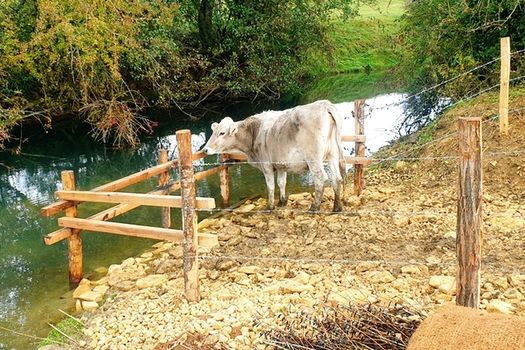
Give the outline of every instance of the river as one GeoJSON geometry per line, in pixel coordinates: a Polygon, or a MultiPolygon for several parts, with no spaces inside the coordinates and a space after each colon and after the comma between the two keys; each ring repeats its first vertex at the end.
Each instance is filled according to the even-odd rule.
{"type": "MultiPolygon", "coordinates": [[[[0,349],[15,349],[22,350],[36,348],[39,341],[33,337],[45,337],[50,329],[49,323],[55,323],[63,317],[59,309],[68,310],[72,307],[67,272],[67,248],[64,241],[48,247],[43,244],[42,236],[57,229],[57,217],[45,218],[40,215],[40,208],[54,201],[54,193],[60,183],[60,172],[64,170],[75,170],[78,188],[86,190],[157,164],[158,149],[165,148],[172,157],[176,152],[175,130],[185,128],[192,129],[194,150],[200,148],[209,134],[210,121],[204,122],[183,121],[178,123],[162,123],[155,134],[143,138],[141,146],[133,150],[114,150],[92,141],[85,131],[54,130],[50,136],[37,138],[24,146],[22,154],[16,156],[0,152],[0,349]]],[[[103,234],[83,233],[84,273],[87,278],[97,278],[96,270],[140,253],[155,242],[150,240],[103,234]]],[[[400,94],[389,94],[367,100],[365,127],[367,138],[367,150],[369,155],[396,137],[396,125],[403,112],[402,106],[395,104],[404,97],[400,94]]],[[[231,173],[232,203],[254,194],[265,193],[264,178],[259,171],[247,165],[235,167],[231,173]]],[[[114,221],[160,226],[160,210],[156,208],[140,208],[120,217],[114,221]]],[[[220,198],[218,175],[197,183],[197,196],[220,198]]],[[[311,191],[311,178],[307,175],[290,175],[288,182],[288,191],[311,191]]],[[[344,127],[345,134],[352,134],[354,121],[351,117],[353,103],[344,103],[337,105],[346,116],[344,127]]],[[[85,217],[110,206],[92,204],[79,207],[80,217],[85,217]]],[[[157,178],[131,187],[128,191],[147,192],[157,184],[157,178]]],[[[180,211],[173,210],[174,227],[180,227],[180,211]]],[[[351,154],[352,144],[345,145],[345,152],[351,154]]],[[[210,162],[216,161],[215,155],[204,160],[210,162]]],[[[197,163],[197,171],[207,166],[197,163]]],[[[237,118],[248,116],[238,112],[237,118]]]]}

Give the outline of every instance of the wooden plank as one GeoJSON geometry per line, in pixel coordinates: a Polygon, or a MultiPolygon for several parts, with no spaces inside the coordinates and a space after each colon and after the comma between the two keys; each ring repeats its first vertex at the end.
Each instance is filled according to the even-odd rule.
{"type": "MultiPolygon", "coordinates": [[[[355,132],[356,135],[364,135],[364,100],[356,100],[354,103],[355,132]]],[[[364,169],[364,165],[360,162],[356,162],[354,165],[354,191],[355,195],[360,196],[365,188],[364,169]]],[[[355,145],[355,152],[356,158],[361,158],[365,157],[365,143],[356,140],[355,145]]]]}
{"type": "Polygon", "coordinates": [[[342,141],[345,142],[358,142],[365,143],[366,141],[366,136],[364,135],[343,135],[342,137],[342,141]]]}
{"type": "MultiPolygon", "coordinates": [[[[158,165],[154,167],[146,169],[122,178],[92,189],[93,192],[109,192],[116,191],[151,178],[151,177],[156,176],[177,165],[177,159],[163,164],[158,165]]],[[[46,206],[41,209],[41,215],[46,216],[51,216],[72,206],[74,204],[65,200],[59,201],[46,206]]]]}
{"type": "Polygon", "coordinates": [[[121,223],[109,222],[97,220],[73,218],[62,217],[58,219],[58,223],[61,227],[65,227],[77,229],[116,234],[135,237],[149,238],[153,239],[175,241],[179,242],[183,240],[183,234],[181,230],[145,226],[121,223]]]}
{"type": "Polygon", "coordinates": [[[245,162],[248,160],[246,156],[242,154],[238,153],[234,153],[236,154],[225,154],[227,155],[229,160],[234,160],[238,161],[245,162]]]}
{"type": "Polygon", "coordinates": [[[508,135],[509,129],[508,113],[509,97],[510,66],[511,54],[510,41],[510,37],[505,37],[500,39],[501,47],[501,59],[500,82],[500,90],[499,111],[500,131],[500,135],[504,136],[508,135]]]}
{"type": "MultiPolygon", "coordinates": [[[[134,204],[146,206],[171,207],[181,208],[183,204],[181,196],[174,196],[136,193],[112,192],[71,191],[57,191],[56,196],[61,199],[71,201],[95,202],[108,203],[117,203],[134,204]]],[[[211,198],[196,197],[196,207],[200,209],[210,209],[215,208],[215,200],[211,198]]]]}
{"type": "MultiPolygon", "coordinates": [[[[224,167],[220,172],[220,181],[221,203],[221,208],[227,208],[230,204],[230,176],[228,167],[224,167]]],[[[229,159],[227,154],[221,154],[219,160],[222,164],[229,159]]]]}
{"type": "MultiPolygon", "coordinates": [[[[161,226],[165,228],[171,227],[171,207],[163,207],[161,210],[161,226]]],[[[159,187],[166,187],[169,182],[169,171],[165,171],[159,175],[159,187]]],[[[163,164],[168,162],[168,154],[166,149],[161,149],[159,152],[159,164],[163,164]]],[[[168,194],[166,189],[163,194],[168,194]]]]}
{"type": "Polygon", "coordinates": [[[459,175],[457,221],[457,233],[456,248],[458,263],[456,279],[457,284],[456,303],[463,306],[479,308],[480,290],[481,246],[482,206],[482,158],[481,154],[482,144],[481,118],[459,118],[459,175]]]}
{"type": "MultiPolygon", "coordinates": [[[[92,215],[86,219],[101,220],[106,221],[130,211],[140,206],[141,205],[135,204],[119,204],[119,205],[109,208],[99,213],[92,215]]],[[[62,228],[44,236],[44,242],[47,246],[58,242],[64,239],[69,237],[70,233],[70,229],[62,228]]],[[[175,182],[168,188],[168,193],[171,193],[179,189],[180,189],[180,182],[175,182]]],[[[161,190],[153,191],[147,193],[149,194],[161,194],[165,191],[161,190]]]]}
{"type": "Polygon", "coordinates": [[[184,233],[183,256],[184,257],[183,270],[185,289],[185,296],[188,301],[200,301],[200,295],[199,281],[198,248],[197,232],[198,228],[196,208],[195,180],[193,168],[191,142],[191,134],[190,130],[180,130],[176,132],[176,136],[179,149],[179,167],[181,183],[181,193],[183,204],[182,208],[183,228],[184,233]]]}
{"type": "MultiPolygon", "coordinates": [[[[80,230],[76,229],[70,229],[70,234],[68,238],[68,262],[69,280],[71,284],[77,284],[83,279],[83,261],[82,240],[80,236],[80,230]]],[[[75,175],[73,171],[62,171],[61,177],[63,188],[70,190],[75,190],[76,184],[75,175]]],[[[65,210],[66,217],[73,218],[78,218],[78,211],[76,205],[73,205],[65,210]]]]}

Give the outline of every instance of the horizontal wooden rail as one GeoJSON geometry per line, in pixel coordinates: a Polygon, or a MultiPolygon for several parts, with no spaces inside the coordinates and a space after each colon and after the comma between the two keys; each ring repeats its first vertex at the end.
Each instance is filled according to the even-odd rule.
{"type": "MultiPolygon", "coordinates": [[[[138,183],[165,172],[169,168],[177,166],[179,160],[174,160],[143,170],[120,179],[92,189],[93,192],[107,192],[116,191],[138,183]]],[[[61,211],[62,211],[73,206],[73,203],[65,200],[61,200],[48,205],[41,209],[41,214],[46,217],[54,215],[61,211]]],[[[207,156],[204,152],[200,151],[192,155],[194,160],[202,159],[207,156]]]]}
{"type": "MultiPolygon", "coordinates": [[[[102,220],[106,221],[130,211],[140,206],[139,204],[119,204],[87,218],[87,219],[98,220],[102,220]]],[[[69,237],[70,233],[70,230],[66,228],[62,228],[44,236],[44,243],[47,245],[51,245],[69,237]]],[[[180,189],[180,182],[172,183],[166,192],[170,193],[180,189]]],[[[149,194],[160,194],[164,193],[164,190],[157,190],[153,191],[147,193],[149,194]]]]}
{"type": "MultiPolygon", "coordinates": [[[[118,216],[128,212],[140,206],[139,204],[119,204],[87,218],[87,219],[108,221],[118,216]]],[[[62,228],[44,236],[44,243],[47,245],[51,245],[68,238],[72,232],[67,228],[62,228]]],[[[216,173],[227,167],[225,166],[218,166],[195,174],[195,180],[198,181],[216,173]]],[[[172,184],[171,184],[167,191],[168,194],[176,191],[180,189],[180,182],[178,181],[172,184]]],[[[157,190],[149,192],[147,194],[159,195],[166,192],[163,190],[157,190]]]]}
{"type": "Polygon", "coordinates": [[[364,135],[343,135],[342,137],[342,141],[345,142],[359,142],[363,143],[366,142],[366,136],[364,135]]]}
{"type": "MultiPolygon", "coordinates": [[[[128,224],[122,223],[108,222],[97,220],[82,219],[76,218],[63,217],[58,219],[59,226],[66,227],[70,229],[75,229],[107,233],[129,236],[153,239],[180,242],[183,240],[183,231],[179,230],[128,224]]],[[[217,235],[201,233],[198,236],[200,246],[212,246],[218,244],[217,235]]]]}
{"type": "MultiPolygon", "coordinates": [[[[147,194],[133,193],[111,192],[72,191],[57,191],[56,196],[61,199],[71,201],[95,202],[108,203],[119,203],[143,205],[147,206],[170,207],[180,208],[182,205],[182,198],[178,196],[147,194]]],[[[215,200],[212,198],[208,198],[196,197],[196,207],[200,209],[208,209],[215,208],[215,200]]]]}
{"type": "Polygon", "coordinates": [[[346,164],[361,164],[366,166],[371,164],[373,162],[372,160],[365,157],[346,156],[345,157],[346,164]]]}

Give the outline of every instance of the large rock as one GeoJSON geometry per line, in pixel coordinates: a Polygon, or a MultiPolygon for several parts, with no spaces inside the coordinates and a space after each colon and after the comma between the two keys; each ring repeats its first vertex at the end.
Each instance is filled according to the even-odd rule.
{"type": "Polygon", "coordinates": [[[81,294],[91,291],[90,285],[88,284],[81,284],[74,290],[73,294],[73,298],[77,298],[78,299],[81,294]]]}
{"type": "Polygon", "coordinates": [[[282,281],[276,282],[265,289],[271,294],[284,294],[301,293],[307,291],[311,291],[315,288],[312,286],[307,284],[303,284],[297,281],[288,279],[282,281]]]}
{"type": "Polygon", "coordinates": [[[149,275],[145,277],[141,278],[136,281],[136,284],[137,288],[142,289],[160,286],[164,284],[168,281],[168,277],[166,275],[162,274],[152,274],[154,275],[149,275]]]}
{"type": "Polygon", "coordinates": [[[88,291],[79,295],[78,299],[80,299],[84,301],[91,301],[98,302],[102,300],[103,296],[103,294],[98,292],[92,291],[88,291]]]}
{"type": "Polygon", "coordinates": [[[437,289],[441,292],[448,295],[454,295],[456,291],[456,281],[455,277],[450,276],[434,275],[435,276],[431,276],[429,281],[429,285],[437,289]]]}
{"type": "Polygon", "coordinates": [[[256,266],[243,266],[238,269],[239,274],[240,273],[247,274],[255,274],[259,272],[260,270],[260,268],[256,266]]]}
{"type": "Polygon", "coordinates": [[[352,288],[337,292],[331,292],[328,297],[328,301],[334,302],[338,304],[348,305],[354,303],[365,303],[369,302],[369,297],[370,293],[368,291],[352,288]]]}
{"type": "Polygon", "coordinates": [[[369,282],[374,283],[389,283],[395,280],[395,277],[388,271],[369,271],[365,276],[368,280],[369,282]]]}
{"type": "Polygon", "coordinates": [[[82,301],[81,304],[83,310],[86,311],[92,311],[96,310],[99,306],[97,302],[93,301],[82,301]]]}
{"type": "Polygon", "coordinates": [[[512,314],[514,310],[514,308],[510,303],[497,299],[493,299],[487,304],[486,309],[489,312],[501,313],[506,314],[512,314]]]}
{"type": "Polygon", "coordinates": [[[515,287],[522,286],[522,288],[525,284],[525,275],[523,274],[513,274],[508,277],[508,282],[509,282],[511,286],[515,287]]]}

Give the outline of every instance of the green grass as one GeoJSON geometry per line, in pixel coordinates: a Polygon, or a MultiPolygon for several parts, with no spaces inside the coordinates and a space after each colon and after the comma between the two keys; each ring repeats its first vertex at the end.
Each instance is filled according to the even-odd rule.
{"type": "Polygon", "coordinates": [[[395,91],[399,87],[391,76],[390,71],[399,63],[396,42],[396,34],[400,26],[399,19],[403,13],[405,0],[379,0],[376,5],[361,7],[359,16],[345,21],[337,19],[330,38],[335,48],[329,61],[315,56],[308,68],[308,75],[314,77],[313,81],[307,88],[303,100],[307,102],[323,98],[327,98],[335,102],[351,101],[357,98],[364,98],[383,93],[395,91]]]}
{"type": "Polygon", "coordinates": [[[68,336],[73,339],[79,339],[82,335],[82,331],[83,325],[77,320],[71,317],[67,317],[54,326],[61,331],[60,332],[54,329],[51,330],[45,340],[41,341],[38,345],[38,347],[42,347],[47,345],[56,344],[67,344],[71,342],[64,334],[68,336]]]}

